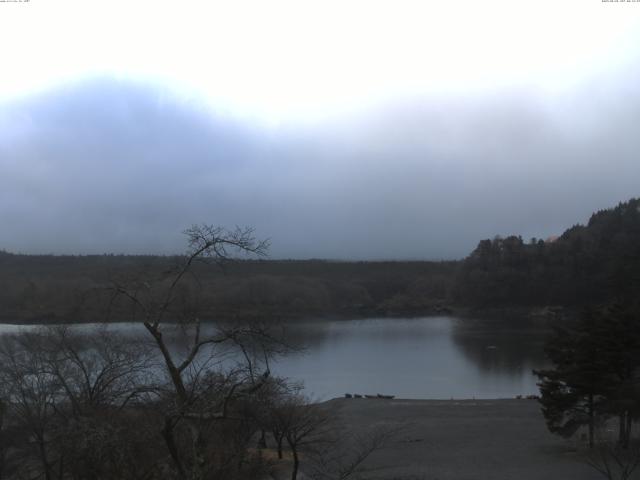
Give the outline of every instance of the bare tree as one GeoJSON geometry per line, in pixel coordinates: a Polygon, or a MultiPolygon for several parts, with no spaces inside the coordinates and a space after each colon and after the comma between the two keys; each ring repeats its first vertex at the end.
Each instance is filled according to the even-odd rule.
{"type": "Polygon", "coordinates": [[[196,479],[203,478],[209,468],[207,442],[211,432],[212,422],[231,418],[230,407],[235,400],[252,395],[262,387],[270,374],[268,358],[277,351],[277,342],[268,328],[258,322],[225,324],[218,324],[210,329],[202,326],[196,302],[185,301],[181,291],[188,285],[198,287],[199,283],[193,267],[197,262],[206,261],[222,264],[231,258],[232,252],[264,256],[269,242],[256,240],[251,228],[229,230],[208,225],[192,226],[183,233],[187,234],[189,249],[178,266],[157,278],[144,277],[135,281],[115,282],[112,288],[114,300],[120,297],[127,299],[141,317],[142,324],[153,340],[162,359],[163,368],[168,378],[167,388],[160,394],[165,413],[162,435],[179,477],[196,479]],[[187,349],[181,353],[170,347],[171,330],[177,325],[187,340],[187,349]],[[224,357],[230,348],[239,353],[233,366],[224,365],[224,357]],[[181,432],[185,424],[190,436],[190,448],[180,447],[184,436],[181,432]]]}
{"type": "Polygon", "coordinates": [[[141,395],[152,387],[149,383],[152,361],[151,353],[145,345],[132,339],[103,328],[99,328],[83,334],[64,325],[45,328],[40,334],[46,336],[46,341],[42,342],[43,371],[56,377],[71,409],[71,414],[76,416],[101,407],[113,407],[122,408],[137,395],[141,395]]]}
{"type": "MultiPolygon", "coordinates": [[[[217,263],[221,263],[229,259],[229,251],[234,250],[261,255],[265,254],[268,243],[255,240],[252,229],[237,229],[230,232],[218,227],[203,225],[192,227],[184,232],[188,238],[189,249],[181,265],[173,271],[169,271],[154,286],[151,279],[147,278],[127,284],[119,283],[114,284],[113,289],[114,294],[124,296],[142,312],[142,323],[154,340],[163,358],[165,367],[175,390],[177,401],[183,405],[188,403],[189,397],[185,383],[184,374],[194,363],[198,355],[205,346],[225,343],[230,340],[229,332],[225,331],[206,337],[201,336],[201,323],[197,312],[188,312],[186,317],[169,318],[169,322],[178,322],[187,328],[191,328],[192,343],[185,357],[179,360],[171,351],[164,336],[164,326],[178,297],[177,291],[198,260],[211,259],[217,263]]],[[[237,337],[243,332],[239,329],[232,331],[237,337]]]]}
{"type": "Polygon", "coordinates": [[[46,371],[41,353],[43,350],[42,343],[44,339],[36,335],[25,334],[15,337],[4,337],[0,349],[0,384],[4,388],[3,397],[7,399],[7,404],[12,418],[26,434],[26,442],[19,446],[26,458],[34,458],[26,463],[26,469],[38,471],[37,464],[45,480],[52,480],[55,474],[54,469],[57,460],[51,446],[54,439],[55,423],[55,406],[59,390],[59,383],[56,377],[46,371]]]}
{"type": "MultiPolygon", "coordinates": [[[[272,326],[257,320],[202,324],[197,293],[200,286],[196,265],[201,261],[225,262],[233,251],[263,255],[268,243],[256,241],[251,229],[237,229],[231,232],[212,226],[197,226],[187,230],[190,249],[176,268],[117,281],[108,289],[112,304],[126,305],[143,329],[147,342],[135,343],[104,327],[85,333],[73,327],[60,326],[3,338],[0,347],[0,391],[11,425],[17,426],[22,436],[15,437],[10,450],[20,456],[19,478],[54,480],[71,479],[128,479],[177,478],[194,480],[208,478],[236,478],[260,466],[248,447],[251,440],[264,426],[266,399],[283,393],[270,375],[270,359],[287,351],[289,347],[277,337],[272,326]]],[[[301,422],[289,430],[288,442],[298,448],[308,437],[301,422]]]]}
{"type": "Polygon", "coordinates": [[[283,460],[283,449],[285,438],[286,423],[283,419],[282,407],[286,404],[285,399],[292,395],[299,394],[302,389],[302,384],[298,383],[292,383],[284,378],[272,377],[261,391],[258,399],[259,417],[262,432],[267,431],[271,433],[276,444],[278,459],[283,460]]]}
{"type": "Polygon", "coordinates": [[[334,431],[334,441],[326,443],[326,448],[317,451],[313,456],[309,476],[314,480],[346,480],[352,478],[361,478],[367,471],[365,463],[375,452],[387,447],[390,442],[403,430],[403,426],[386,426],[375,428],[367,432],[359,434],[352,434],[334,431]]]}
{"type": "Polygon", "coordinates": [[[0,350],[0,380],[6,405],[7,420],[16,434],[11,443],[11,454],[18,457],[21,474],[29,478],[62,479],[68,476],[84,478],[135,478],[130,476],[137,468],[128,468],[137,464],[142,466],[155,460],[153,454],[130,463],[125,472],[119,465],[124,465],[129,450],[133,453],[139,430],[133,427],[141,417],[122,410],[143,388],[142,373],[148,367],[146,352],[138,346],[134,348],[127,339],[108,333],[80,334],[62,326],[41,329],[3,338],[0,350]],[[107,471],[112,474],[104,476],[98,474],[107,471]]]}
{"type": "Polygon", "coordinates": [[[587,455],[585,462],[608,480],[629,480],[640,464],[640,446],[636,444],[625,446],[615,442],[607,441],[603,441],[597,443],[591,451],[587,455]]]}
{"type": "Polygon", "coordinates": [[[7,403],[5,398],[0,398],[0,479],[4,478],[4,475],[6,471],[7,463],[8,449],[9,445],[6,439],[6,425],[7,403]]]}
{"type": "Polygon", "coordinates": [[[271,429],[278,444],[279,457],[282,458],[282,439],[286,440],[288,446],[291,452],[293,460],[291,479],[296,480],[299,471],[301,451],[313,447],[317,447],[319,443],[326,441],[331,425],[331,415],[318,404],[313,404],[301,393],[297,392],[283,396],[273,407],[270,417],[271,429]]]}
{"type": "Polygon", "coordinates": [[[377,427],[362,433],[354,433],[342,427],[337,412],[321,403],[313,403],[301,393],[301,386],[289,385],[285,382],[273,397],[268,419],[268,428],[272,432],[278,448],[278,457],[282,459],[283,439],[289,448],[293,462],[291,476],[292,480],[296,480],[300,472],[301,460],[305,461],[304,467],[306,476],[314,480],[343,480],[359,477],[366,471],[365,462],[375,452],[383,448],[405,428],[401,425],[385,426],[377,427]]]}

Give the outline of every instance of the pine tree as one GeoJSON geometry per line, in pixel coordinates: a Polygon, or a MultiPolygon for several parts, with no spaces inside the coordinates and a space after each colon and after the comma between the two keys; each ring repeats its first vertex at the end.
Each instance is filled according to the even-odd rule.
{"type": "Polygon", "coordinates": [[[533,371],[540,379],[539,385],[541,394],[540,402],[549,430],[564,437],[570,437],[581,427],[587,425],[589,433],[589,445],[593,447],[596,418],[601,409],[604,401],[605,386],[607,374],[606,359],[594,331],[596,326],[592,315],[585,315],[577,325],[568,327],[559,327],[555,331],[545,350],[547,356],[554,365],[553,369],[533,371]]]}
{"type": "Polygon", "coordinates": [[[629,445],[632,422],[640,415],[640,325],[631,308],[618,305],[586,310],[578,322],[573,325],[556,329],[545,351],[554,368],[534,372],[539,378],[542,410],[550,431],[569,438],[582,426],[587,426],[589,431],[589,445],[593,446],[595,425],[598,418],[619,417],[619,443],[623,448],[629,445]]]}

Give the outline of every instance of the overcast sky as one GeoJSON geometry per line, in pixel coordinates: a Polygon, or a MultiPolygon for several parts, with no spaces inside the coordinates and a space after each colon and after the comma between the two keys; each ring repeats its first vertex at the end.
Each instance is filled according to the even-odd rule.
{"type": "Polygon", "coordinates": [[[356,1],[191,2],[57,1],[32,0],[27,3],[0,3],[0,250],[34,253],[173,253],[185,249],[181,231],[193,223],[255,226],[258,236],[272,238],[272,258],[447,259],[466,256],[482,238],[511,234],[546,238],[588,218],[589,214],[640,194],[640,3],[610,3],[599,0],[515,2],[509,1],[394,2],[356,1]]]}

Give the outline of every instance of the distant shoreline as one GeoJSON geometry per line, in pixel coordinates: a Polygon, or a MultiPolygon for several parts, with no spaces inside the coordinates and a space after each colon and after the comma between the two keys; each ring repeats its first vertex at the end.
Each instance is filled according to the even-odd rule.
{"type": "MultiPolygon", "coordinates": [[[[476,309],[450,305],[434,308],[418,310],[411,309],[388,312],[373,309],[369,311],[353,312],[337,312],[321,314],[289,315],[274,315],[270,313],[262,317],[258,314],[254,313],[245,317],[228,313],[222,315],[218,318],[203,318],[201,323],[231,322],[245,318],[256,319],[277,323],[307,323],[329,321],[339,321],[364,320],[373,318],[396,319],[402,319],[446,316],[469,320],[531,322],[537,323],[541,326],[547,325],[561,315],[571,315],[575,314],[574,310],[560,307],[539,306],[535,307],[508,307],[485,309],[476,309]]],[[[89,319],[85,321],[74,321],[66,317],[56,315],[18,319],[13,316],[4,318],[0,317],[0,325],[28,326],[33,325],[74,325],[134,323],[138,321],[125,318],[106,321],[102,322],[95,319],[89,319]]],[[[177,322],[166,321],[168,324],[177,322]]]]}

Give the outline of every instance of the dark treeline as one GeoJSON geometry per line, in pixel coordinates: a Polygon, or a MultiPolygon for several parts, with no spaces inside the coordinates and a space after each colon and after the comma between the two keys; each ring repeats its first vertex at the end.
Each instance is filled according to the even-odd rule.
{"type": "MultiPolygon", "coordinates": [[[[241,260],[225,265],[199,264],[194,266],[200,282],[196,289],[186,284],[180,293],[186,298],[197,289],[203,318],[232,318],[260,315],[264,318],[290,318],[327,316],[416,315],[439,313],[458,306],[471,310],[562,306],[576,308],[632,298],[640,293],[640,200],[633,199],[614,208],[594,213],[586,226],[574,225],[553,241],[533,238],[527,241],[517,236],[481,240],[476,248],[465,260],[440,262],[404,261],[344,262],[320,260],[241,260]]],[[[128,314],[111,303],[105,291],[113,282],[160,275],[180,262],[181,256],[87,255],[83,256],[22,255],[0,252],[0,320],[7,322],[37,322],[120,321],[128,314]]]]}
{"type": "MultiPolygon", "coordinates": [[[[259,315],[263,317],[294,318],[332,315],[341,316],[420,314],[441,311],[447,303],[457,262],[340,262],[317,260],[294,261],[274,260],[240,260],[223,265],[201,263],[194,266],[200,284],[183,287],[181,294],[185,296],[198,294],[203,317],[230,318],[259,315]]],[[[182,257],[103,255],[76,256],[0,254],[0,320],[7,322],[53,322],[104,321],[108,312],[110,321],[120,321],[129,314],[109,305],[108,288],[116,281],[159,276],[179,263],[182,257]]]]}
{"type": "Polygon", "coordinates": [[[526,242],[520,237],[513,236],[481,241],[476,249],[461,264],[452,295],[454,303],[480,307],[531,306],[555,305],[577,307],[636,298],[640,293],[640,199],[633,199],[614,208],[594,213],[586,226],[578,225],[570,228],[554,241],[544,241],[533,238],[526,242]]]}

